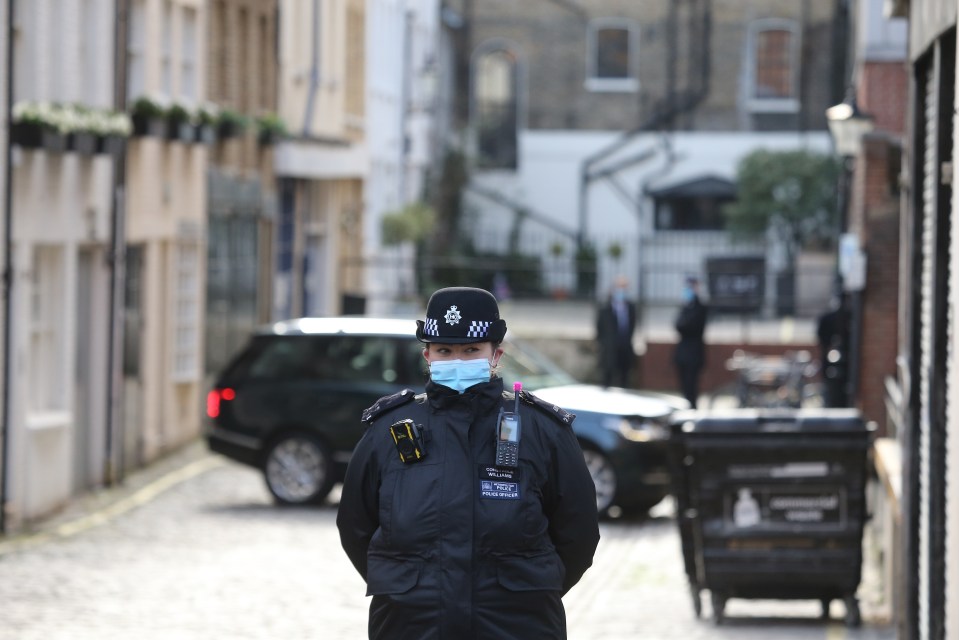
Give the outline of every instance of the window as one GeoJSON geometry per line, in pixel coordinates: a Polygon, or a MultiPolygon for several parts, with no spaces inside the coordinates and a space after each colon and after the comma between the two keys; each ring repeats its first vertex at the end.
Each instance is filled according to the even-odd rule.
{"type": "Polygon", "coordinates": [[[511,52],[504,50],[494,50],[478,56],[474,70],[475,124],[479,167],[486,168],[517,168],[517,141],[516,60],[511,52]]]}
{"type": "Polygon", "coordinates": [[[127,47],[128,65],[127,98],[132,101],[145,94],[146,89],[145,82],[145,60],[146,38],[145,11],[145,0],[133,0],[130,6],[129,21],[130,19],[129,38],[127,47]]]}
{"type": "MultiPolygon", "coordinates": [[[[240,8],[237,15],[238,29],[238,41],[240,45],[238,52],[239,64],[239,68],[246,72],[251,67],[251,58],[253,54],[250,50],[250,36],[249,13],[246,8],[240,8]]],[[[240,109],[246,112],[251,110],[252,104],[250,95],[251,91],[250,82],[244,81],[238,84],[239,93],[238,98],[238,102],[240,109]]]]}
{"type": "Polygon", "coordinates": [[[193,104],[197,101],[198,95],[197,87],[198,83],[197,74],[197,11],[192,8],[184,8],[182,13],[180,75],[180,94],[186,104],[193,104]]]}
{"type": "Polygon", "coordinates": [[[198,271],[200,267],[198,244],[191,242],[182,242],[177,246],[175,267],[175,291],[173,327],[174,332],[173,347],[173,378],[177,381],[187,382],[196,380],[199,375],[199,311],[200,307],[198,271]]]}
{"type": "Polygon", "coordinates": [[[749,105],[752,111],[798,111],[798,36],[794,25],[787,21],[759,21],[750,26],[750,51],[752,58],[752,71],[749,100],[749,105]]]}
{"type": "Polygon", "coordinates": [[[174,9],[171,0],[164,0],[162,7],[161,38],[160,79],[160,92],[172,100],[173,95],[173,19],[174,9]]]}
{"type": "Polygon", "coordinates": [[[52,102],[67,102],[71,96],[69,94],[69,80],[66,69],[73,66],[67,64],[68,51],[62,36],[64,27],[65,19],[62,11],[54,10],[48,13],[49,25],[46,39],[49,43],[49,57],[50,63],[47,68],[49,75],[49,95],[52,102]]]}
{"type": "Polygon", "coordinates": [[[96,47],[100,40],[98,30],[99,15],[97,9],[99,5],[92,0],[82,0],[80,11],[81,26],[79,42],[79,53],[78,68],[80,72],[79,87],[82,102],[89,105],[99,104],[101,96],[98,91],[99,87],[105,76],[102,72],[98,63],[96,52],[96,47]]]}
{"type": "Polygon", "coordinates": [[[143,266],[145,249],[143,245],[131,245],[127,246],[125,257],[124,310],[123,357],[123,372],[125,377],[134,378],[139,378],[141,373],[141,337],[143,329],[143,266]]]}
{"type": "Polygon", "coordinates": [[[589,27],[587,42],[588,59],[586,87],[591,91],[608,91],[631,92],[637,91],[639,86],[636,71],[637,32],[629,21],[613,19],[599,19],[592,22],[589,27]]]}
{"type": "Polygon", "coordinates": [[[29,408],[36,411],[65,410],[66,391],[63,373],[66,369],[62,341],[64,287],[62,250],[55,247],[37,247],[33,253],[30,280],[30,344],[28,364],[30,373],[29,394],[29,408]]]}

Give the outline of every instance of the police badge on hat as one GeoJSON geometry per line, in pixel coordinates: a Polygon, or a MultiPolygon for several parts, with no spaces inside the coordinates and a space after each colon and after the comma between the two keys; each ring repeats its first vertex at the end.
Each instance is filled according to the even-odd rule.
{"type": "Polygon", "coordinates": [[[438,290],[430,298],[427,307],[425,321],[417,320],[416,336],[420,341],[430,343],[462,344],[480,342],[502,342],[506,332],[506,322],[500,318],[497,301],[491,293],[483,289],[467,287],[451,287],[438,290]]]}

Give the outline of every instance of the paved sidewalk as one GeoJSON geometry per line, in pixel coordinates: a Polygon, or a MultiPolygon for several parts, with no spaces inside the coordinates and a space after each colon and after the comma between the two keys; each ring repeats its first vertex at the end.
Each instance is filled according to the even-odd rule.
{"type": "MultiPolygon", "coordinates": [[[[5,602],[6,627],[0,626],[0,639],[173,638],[318,638],[336,640],[364,637],[368,602],[361,581],[340,549],[334,524],[336,492],[329,503],[317,509],[282,509],[274,506],[258,472],[208,454],[199,440],[145,470],[132,474],[123,485],[85,497],[59,516],[40,524],[33,534],[0,542],[0,601],[5,602]]],[[[873,574],[865,570],[861,598],[864,626],[848,630],[842,623],[843,605],[834,603],[830,622],[820,621],[817,601],[729,601],[726,621],[718,627],[710,620],[708,598],[703,597],[703,619],[695,616],[683,566],[671,501],[654,508],[650,518],[603,522],[595,564],[565,599],[571,640],[681,639],[776,640],[893,640],[894,631],[880,619],[873,574]]]]}

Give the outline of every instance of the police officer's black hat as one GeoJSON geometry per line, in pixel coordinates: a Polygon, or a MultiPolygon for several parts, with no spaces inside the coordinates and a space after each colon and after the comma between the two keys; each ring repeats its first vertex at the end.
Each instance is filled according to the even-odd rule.
{"type": "Polygon", "coordinates": [[[481,342],[500,343],[506,335],[506,322],[500,318],[497,301],[491,293],[483,289],[467,287],[451,287],[438,290],[432,294],[428,302],[425,321],[417,320],[416,336],[420,341],[428,343],[463,344],[481,342]]]}

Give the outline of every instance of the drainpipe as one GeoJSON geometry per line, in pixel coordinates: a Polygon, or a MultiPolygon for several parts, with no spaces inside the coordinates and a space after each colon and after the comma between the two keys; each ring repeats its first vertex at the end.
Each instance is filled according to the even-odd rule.
{"type": "MultiPolygon", "coordinates": [[[[122,367],[125,266],[125,250],[126,141],[113,154],[113,195],[111,206],[110,246],[107,258],[110,271],[108,321],[107,392],[103,480],[108,486],[122,480],[124,466],[123,453],[124,424],[122,418],[122,397],[123,371],[122,367]]],[[[128,0],[116,0],[115,9],[114,56],[114,108],[119,111],[125,111],[126,106],[127,40],[128,0]]]]}
{"type": "Polygon", "coordinates": [[[12,229],[13,216],[12,205],[12,193],[13,183],[12,176],[13,150],[10,138],[12,119],[14,81],[14,67],[13,63],[14,45],[14,36],[15,0],[7,0],[7,61],[6,87],[7,125],[4,203],[4,232],[3,239],[4,253],[3,282],[4,291],[3,302],[3,360],[1,400],[2,422],[0,426],[0,536],[7,531],[7,489],[10,437],[10,387],[12,299],[13,288],[12,229]]]}
{"type": "Polygon", "coordinates": [[[302,134],[305,138],[309,136],[315,102],[315,98],[320,82],[320,45],[322,0],[314,0],[314,5],[312,25],[312,53],[309,90],[304,115],[302,134]]]}

